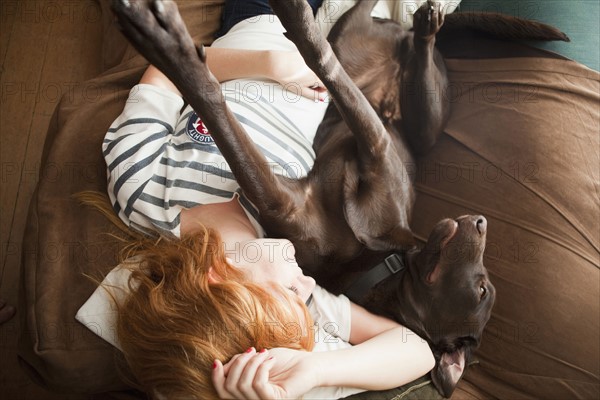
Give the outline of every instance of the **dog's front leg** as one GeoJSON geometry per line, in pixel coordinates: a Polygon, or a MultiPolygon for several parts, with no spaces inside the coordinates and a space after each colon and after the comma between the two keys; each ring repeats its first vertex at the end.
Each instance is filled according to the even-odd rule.
{"type": "Polygon", "coordinates": [[[446,94],[448,83],[445,64],[441,55],[435,49],[435,36],[443,24],[444,17],[438,4],[428,1],[414,15],[414,28],[413,47],[414,51],[404,68],[401,87],[402,128],[413,152],[417,154],[424,154],[434,145],[443,130],[448,119],[450,106],[446,94]]]}
{"type": "Polygon", "coordinates": [[[150,62],[158,68],[172,81],[192,107],[201,117],[214,139],[219,149],[231,167],[236,179],[249,199],[262,211],[276,209],[289,198],[290,194],[287,188],[277,179],[263,154],[254,143],[226,105],[219,83],[208,69],[203,48],[197,49],[179,14],[176,4],[172,1],[164,2],[160,0],[113,0],[113,10],[117,17],[120,28],[137,50],[150,62]]]}

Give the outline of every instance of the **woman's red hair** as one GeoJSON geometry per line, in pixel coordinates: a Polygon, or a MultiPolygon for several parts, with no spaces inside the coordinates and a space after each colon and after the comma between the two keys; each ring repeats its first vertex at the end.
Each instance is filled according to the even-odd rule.
{"type": "MultiPolygon", "coordinates": [[[[199,233],[179,239],[153,239],[125,231],[133,238],[124,251],[124,259],[134,256],[140,261],[133,270],[129,283],[130,295],[119,307],[117,333],[128,366],[142,389],[152,396],[163,396],[169,399],[186,398],[204,399],[218,397],[210,377],[214,360],[228,361],[232,356],[251,347],[258,349],[280,347],[310,351],[314,344],[311,326],[312,322],[305,305],[299,298],[281,285],[263,286],[252,283],[244,273],[227,263],[221,239],[216,231],[201,228],[199,233]]],[[[115,223],[123,224],[93,196],[79,195],[81,200],[97,207],[115,223]]]]}

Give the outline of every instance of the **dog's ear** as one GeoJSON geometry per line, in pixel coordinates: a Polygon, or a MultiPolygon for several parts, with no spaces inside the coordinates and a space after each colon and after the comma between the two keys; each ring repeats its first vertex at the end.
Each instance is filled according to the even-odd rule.
{"type": "Polygon", "coordinates": [[[408,229],[399,227],[392,232],[382,237],[374,237],[367,234],[367,232],[360,232],[355,231],[355,234],[358,240],[370,249],[381,251],[394,250],[400,247],[407,249],[413,248],[416,244],[413,233],[408,229]]]}
{"type": "Polygon", "coordinates": [[[395,243],[400,243],[404,244],[404,247],[408,249],[413,248],[417,245],[413,232],[409,229],[403,227],[399,227],[395,229],[392,235],[393,237],[391,240],[395,243]]]}
{"type": "Polygon", "coordinates": [[[451,353],[443,353],[431,373],[432,380],[439,393],[446,398],[450,398],[458,382],[464,373],[466,364],[466,353],[468,350],[462,348],[451,353]]]}
{"type": "Polygon", "coordinates": [[[438,261],[438,263],[436,263],[432,270],[428,273],[426,279],[427,283],[432,284],[436,282],[437,282],[439,276],[441,271],[441,265],[438,261]]]}

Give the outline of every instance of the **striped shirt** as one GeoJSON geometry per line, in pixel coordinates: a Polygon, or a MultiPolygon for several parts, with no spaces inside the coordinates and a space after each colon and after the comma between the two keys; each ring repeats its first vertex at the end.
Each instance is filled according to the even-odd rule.
{"type": "MultiPolygon", "coordinates": [[[[180,211],[199,205],[228,201],[241,192],[229,166],[200,119],[189,105],[185,105],[182,98],[169,91],[146,84],[139,84],[132,89],[123,111],[110,127],[103,142],[103,152],[108,170],[108,191],[112,204],[119,216],[128,226],[144,232],[149,230],[176,236],[180,235],[180,211]]],[[[227,105],[262,152],[275,173],[292,178],[300,178],[306,175],[313,165],[315,155],[311,145],[327,104],[315,102],[268,80],[233,80],[221,85],[227,105]]],[[[278,21],[270,16],[262,19],[253,18],[251,23],[242,22],[233,27],[231,31],[212,46],[217,47],[295,50],[294,45],[282,35],[283,29],[278,21]]],[[[257,213],[243,195],[238,198],[257,229],[257,213]]]]}

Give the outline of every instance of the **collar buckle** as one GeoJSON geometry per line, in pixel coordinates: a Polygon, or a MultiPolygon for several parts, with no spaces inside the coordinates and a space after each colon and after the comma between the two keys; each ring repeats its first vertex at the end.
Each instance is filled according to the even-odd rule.
{"type": "Polygon", "coordinates": [[[353,302],[359,303],[370,290],[379,283],[405,269],[404,261],[401,255],[394,253],[386,257],[386,258],[371,269],[362,274],[357,280],[346,289],[345,294],[353,302]]]}
{"type": "Polygon", "coordinates": [[[384,261],[385,264],[388,269],[392,275],[395,274],[404,268],[403,262],[398,254],[394,253],[387,257],[384,261]]]}

